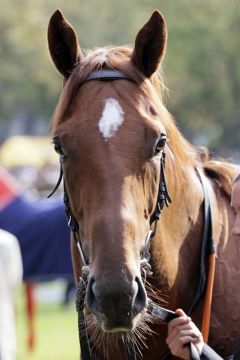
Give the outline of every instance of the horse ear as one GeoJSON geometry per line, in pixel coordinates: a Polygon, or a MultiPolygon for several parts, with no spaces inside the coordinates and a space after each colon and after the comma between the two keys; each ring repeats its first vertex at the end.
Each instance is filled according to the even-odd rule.
{"type": "Polygon", "coordinates": [[[56,10],[50,19],[48,29],[48,40],[49,50],[53,61],[56,67],[61,74],[66,78],[68,78],[77,62],[83,57],[83,55],[79,46],[77,36],[75,31],[71,25],[67,21],[62,14],[60,10],[56,10]]]}
{"type": "Polygon", "coordinates": [[[135,44],[131,60],[148,78],[155,72],[156,72],[161,61],[163,57],[164,57],[167,39],[167,30],[164,19],[159,11],[155,10],[151,17],[148,21],[141,29],[138,33],[135,42],[135,44]]]}

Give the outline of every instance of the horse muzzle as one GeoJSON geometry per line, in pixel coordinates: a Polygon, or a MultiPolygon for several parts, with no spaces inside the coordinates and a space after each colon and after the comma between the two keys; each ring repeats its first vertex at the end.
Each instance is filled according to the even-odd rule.
{"type": "Polygon", "coordinates": [[[86,303],[88,308],[95,316],[98,323],[104,332],[111,332],[130,331],[134,329],[138,321],[140,313],[146,308],[147,302],[147,296],[141,278],[137,277],[131,283],[127,282],[111,281],[110,282],[98,280],[97,282],[92,276],[88,284],[86,298],[86,303]]]}

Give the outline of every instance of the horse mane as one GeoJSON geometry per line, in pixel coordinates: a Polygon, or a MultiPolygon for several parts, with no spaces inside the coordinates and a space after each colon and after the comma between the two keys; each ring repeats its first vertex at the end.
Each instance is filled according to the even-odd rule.
{"type": "MultiPolygon", "coordinates": [[[[164,82],[162,67],[160,66],[159,71],[153,75],[150,79],[146,78],[142,72],[130,61],[132,53],[132,48],[125,46],[113,47],[112,45],[107,47],[100,48],[85,51],[85,57],[76,64],[72,73],[64,84],[58,103],[53,116],[52,123],[53,127],[63,122],[71,110],[71,104],[79,89],[91,73],[95,71],[106,70],[117,70],[124,73],[136,83],[140,90],[158,106],[161,110],[161,121],[167,130],[168,138],[168,145],[177,161],[185,165],[198,166],[202,166],[207,176],[212,179],[219,189],[229,198],[231,193],[232,181],[234,174],[234,170],[232,166],[226,162],[209,159],[208,150],[196,147],[186,140],[178,129],[174,119],[165,107],[163,103],[163,99],[167,89],[164,82]]],[[[177,176],[180,168],[175,170],[177,176]]]]}
{"type": "Polygon", "coordinates": [[[238,175],[234,177],[233,181],[234,185],[236,182],[240,181],[240,172],[238,175]]]}
{"type": "Polygon", "coordinates": [[[204,170],[206,174],[209,178],[213,180],[217,187],[227,198],[230,201],[233,182],[233,179],[235,175],[235,171],[233,165],[225,161],[215,160],[208,160],[203,165],[204,170]]]}

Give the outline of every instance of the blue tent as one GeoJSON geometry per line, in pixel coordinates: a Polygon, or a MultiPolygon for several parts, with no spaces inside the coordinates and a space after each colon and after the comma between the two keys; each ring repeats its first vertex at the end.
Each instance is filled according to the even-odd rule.
{"type": "Polygon", "coordinates": [[[30,201],[23,195],[17,197],[3,209],[0,212],[0,228],[8,231],[14,234],[19,241],[23,260],[24,274],[24,280],[37,280],[42,281],[62,277],[68,279],[73,279],[73,271],[71,262],[70,247],[70,232],[68,228],[62,200],[55,200],[49,199],[34,201],[30,201]]]}

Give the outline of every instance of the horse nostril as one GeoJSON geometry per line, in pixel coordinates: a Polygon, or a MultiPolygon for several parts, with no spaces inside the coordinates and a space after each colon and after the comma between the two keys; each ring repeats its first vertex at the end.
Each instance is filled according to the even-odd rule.
{"type": "Polygon", "coordinates": [[[94,279],[92,276],[89,280],[87,288],[86,301],[88,307],[94,312],[94,309],[96,312],[97,304],[97,303],[93,288],[94,283],[94,279]]]}
{"type": "Polygon", "coordinates": [[[138,289],[137,287],[137,292],[133,302],[133,311],[134,315],[136,315],[142,311],[145,307],[147,302],[147,298],[146,291],[143,285],[142,280],[138,277],[136,277],[135,282],[137,283],[138,289]]]}
{"type": "Polygon", "coordinates": [[[147,300],[146,292],[140,278],[136,277],[134,281],[127,288],[125,282],[123,288],[111,288],[110,283],[106,288],[101,282],[97,282],[93,277],[91,277],[87,286],[86,301],[87,306],[92,313],[97,316],[98,320],[105,321],[105,326],[111,327],[132,328],[133,325],[132,320],[145,308],[147,300]]]}

